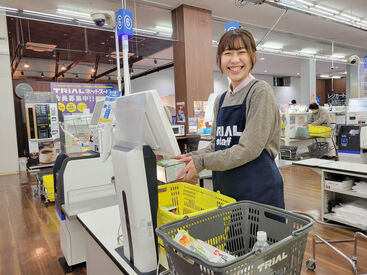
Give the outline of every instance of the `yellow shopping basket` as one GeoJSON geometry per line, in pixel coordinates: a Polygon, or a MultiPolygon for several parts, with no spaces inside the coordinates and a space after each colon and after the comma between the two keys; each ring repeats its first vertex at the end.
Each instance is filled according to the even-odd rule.
{"type": "Polygon", "coordinates": [[[223,195],[218,192],[214,192],[194,185],[182,182],[178,183],[175,183],[158,186],[158,197],[159,205],[157,221],[158,226],[174,221],[182,219],[186,216],[191,217],[217,209],[221,204],[222,206],[236,202],[236,200],[227,196],[223,195]]]}
{"type": "MultiPolygon", "coordinates": [[[[236,202],[236,200],[227,196],[223,195],[218,192],[214,192],[194,185],[182,182],[175,183],[158,186],[158,203],[159,205],[157,217],[157,226],[159,226],[182,219],[186,216],[191,217],[214,210],[221,206],[236,202]]],[[[166,267],[169,267],[165,261],[166,258],[162,240],[158,237],[158,241],[161,245],[159,253],[160,253],[161,264],[166,267]]]]}
{"type": "Polygon", "coordinates": [[[309,132],[310,136],[319,137],[325,137],[325,138],[330,136],[331,129],[330,127],[320,126],[315,126],[309,125],[309,132]]]}
{"type": "Polygon", "coordinates": [[[53,202],[55,199],[54,187],[54,183],[53,174],[48,174],[50,175],[44,175],[43,178],[44,192],[45,190],[45,196],[48,200],[53,202]]]}

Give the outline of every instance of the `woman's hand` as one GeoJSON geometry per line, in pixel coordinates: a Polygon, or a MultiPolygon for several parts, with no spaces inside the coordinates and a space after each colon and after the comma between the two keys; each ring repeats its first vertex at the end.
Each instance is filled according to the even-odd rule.
{"type": "Polygon", "coordinates": [[[186,157],[185,156],[183,153],[182,155],[174,156],[175,157],[170,157],[170,159],[174,159],[181,160],[181,159],[186,157]]]}
{"type": "MultiPolygon", "coordinates": [[[[177,180],[186,173],[185,177],[181,180],[186,181],[188,181],[194,177],[196,174],[197,176],[197,171],[195,167],[194,163],[191,156],[187,157],[183,157],[179,159],[179,162],[185,162],[187,163],[185,167],[180,171],[176,178],[177,180]]],[[[178,157],[180,157],[179,155],[178,157]]]]}

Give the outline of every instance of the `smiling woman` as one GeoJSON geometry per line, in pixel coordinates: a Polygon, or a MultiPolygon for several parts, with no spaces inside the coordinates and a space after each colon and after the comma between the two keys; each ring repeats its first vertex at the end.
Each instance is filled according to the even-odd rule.
{"type": "Polygon", "coordinates": [[[219,190],[221,193],[239,200],[250,200],[278,207],[284,208],[283,181],[274,160],[279,152],[280,132],[280,115],[275,100],[274,92],[266,82],[256,80],[250,73],[256,62],[256,44],[251,33],[243,29],[237,29],[226,32],[219,42],[217,53],[217,64],[220,69],[230,80],[228,91],[219,96],[215,101],[213,130],[212,135],[216,137],[208,147],[185,155],[177,156],[177,158],[188,163],[178,176],[179,177],[186,173],[184,180],[188,180],[194,175],[204,169],[213,170],[213,186],[215,191],[219,190]]]}

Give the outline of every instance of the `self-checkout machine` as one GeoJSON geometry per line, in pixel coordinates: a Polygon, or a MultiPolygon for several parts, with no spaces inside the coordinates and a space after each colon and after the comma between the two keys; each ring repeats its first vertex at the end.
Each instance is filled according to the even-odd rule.
{"type": "Polygon", "coordinates": [[[112,159],[115,178],[117,199],[119,207],[123,240],[123,246],[117,250],[125,260],[135,267],[137,273],[148,274],[155,274],[157,267],[157,250],[155,230],[157,218],[158,202],[157,173],[155,154],[172,156],[181,154],[179,148],[157,92],[153,90],[124,96],[116,100],[113,110],[116,118],[116,127],[114,135],[114,145],[112,149],[112,159]]]}
{"type": "Polygon", "coordinates": [[[340,126],[338,136],[338,148],[339,158],[341,161],[361,163],[367,163],[367,98],[351,98],[349,100],[347,116],[347,125],[340,126]]]}
{"type": "MultiPolygon", "coordinates": [[[[56,201],[56,209],[60,224],[60,241],[61,247],[64,257],[59,259],[61,265],[65,273],[70,272],[75,268],[86,261],[86,257],[84,235],[84,229],[76,218],[77,214],[114,205],[116,205],[116,193],[114,185],[112,181],[113,173],[112,162],[109,156],[111,149],[112,124],[100,125],[100,138],[98,144],[99,151],[93,151],[69,153],[60,154],[54,166],[54,170],[56,201]]],[[[96,108],[93,113],[92,119],[101,115],[103,108],[96,108]]]]}

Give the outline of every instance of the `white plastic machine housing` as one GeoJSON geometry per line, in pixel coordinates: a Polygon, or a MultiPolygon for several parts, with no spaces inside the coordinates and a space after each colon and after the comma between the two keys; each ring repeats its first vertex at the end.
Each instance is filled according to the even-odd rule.
{"type": "MultiPolygon", "coordinates": [[[[84,201],[89,201],[115,194],[114,186],[111,183],[111,178],[113,174],[112,164],[110,159],[104,162],[98,157],[87,158],[78,157],[74,161],[72,157],[69,161],[65,162],[64,168],[59,172],[63,174],[63,187],[64,205],[71,206],[84,201]]],[[[72,266],[85,261],[84,229],[78,221],[74,218],[69,218],[67,215],[63,221],[59,216],[60,226],[60,242],[62,251],[68,265],[72,266]]],[[[70,211],[78,211],[71,207],[70,211]]],[[[83,153],[87,156],[88,152],[83,153]]]]}
{"type": "Polygon", "coordinates": [[[180,154],[180,151],[164,109],[157,92],[154,90],[145,92],[135,93],[117,99],[112,108],[116,119],[115,122],[116,126],[114,138],[114,145],[112,151],[112,159],[114,171],[117,197],[120,213],[123,237],[123,247],[124,255],[131,264],[141,273],[154,274],[157,268],[157,260],[155,240],[155,234],[153,226],[152,215],[147,183],[150,179],[151,175],[147,175],[144,160],[143,146],[148,145],[157,153],[174,156],[180,154]]]}

